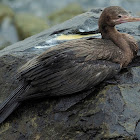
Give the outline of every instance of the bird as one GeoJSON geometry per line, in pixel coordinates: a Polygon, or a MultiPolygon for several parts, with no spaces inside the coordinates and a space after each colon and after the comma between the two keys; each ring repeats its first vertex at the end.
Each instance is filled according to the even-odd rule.
{"type": "Polygon", "coordinates": [[[80,92],[92,89],[97,85],[103,81],[113,77],[120,72],[120,70],[128,65],[137,55],[138,49],[138,45],[134,38],[128,34],[124,33],[120,33],[114,26],[122,23],[140,21],[140,17],[132,17],[127,11],[122,8],[118,6],[111,6],[104,9],[100,16],[98,23],[99,29],[101,33],[102,38],[98,39],[89,38],[84,39],[72,40],[56,46],[50,48],[38,56],[34,57],[18,69],[17,74],[17,79],[19,80],[19,84],[17,88],[12,92],[0,106],[0,123],[4,122],[7,117],[24,101],[29,99],[32,100],[36,98],[51,97],[55,97],[76,94],[80,92]]]}

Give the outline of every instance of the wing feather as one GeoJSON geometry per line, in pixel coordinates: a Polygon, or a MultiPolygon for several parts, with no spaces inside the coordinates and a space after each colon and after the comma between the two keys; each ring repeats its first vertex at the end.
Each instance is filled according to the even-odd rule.
{"type": "MultiPolygon", "coordinates": [[[[70,43],[65,43],[62,45],[57,46],[56,48],[52,48],[41,55],[31,60],[20,69],[19,72],[21,79],[25,79],[25,80],[30,82],[31,86],[35,88],[38,92],[41,92],[46,93],[47,96],[51,96],[71,94],[76,93],[80,91],[88,89],[93,87],[104,80],[114,76],[115,75],[120,71],[120,64],[115,63],[111,62],[112,56],[114,57],[117,55],[115,47],[117,47],[115,45],[109,46],[109,47],[105,49],[104,45],[104,41],[100,41],[98,40],[94,41],[90,41],[90,40],[86,42],[82,40],[79,44],[75,41],[72,46],[72,48],[70,43]],[[96,41],[98,42],[96,45],[96,41]]],[[[28,96],[33,96],[30,94],[28,94],[28,96]]]]}

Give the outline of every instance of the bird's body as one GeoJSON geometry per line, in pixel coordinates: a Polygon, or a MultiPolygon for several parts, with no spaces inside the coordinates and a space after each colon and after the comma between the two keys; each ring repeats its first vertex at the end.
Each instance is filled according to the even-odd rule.
{"type": "MultiPolygon", "coordinates": [[[[18,77],[21,84],[6,100],[0,107],[0,123],[4,121],[12,112],[16,108],[17,108],[22,101],[27,99],[36,97],[53,96],[58,96],[62,95],[75,94],[82,91],[91,89],[92,88],[104,80],[112,77],[118,73],[121,69],[123,67],[127,66],[137,54],[138,48],[136,41],[130,35],[126,34],[119,33],[114,27],[116,24],[120,24],[124,22],[122,20],[118,23],[120,18],[118,15],[122,14],[122,18],[124,13],[125,17],[128,14],[123,9],[116,7],[110,7],[105,9],[100,18],[99,23],[99,28],[102,34],[102,39],[81,39],[67,42],[57,46],[51,48],[46,51],[41,55],[36,57],[29,61],[18,70],[18,77]],[[116,16],[116,10],[117,11],[117,19],[116,16]],[[110,10],[109,14],[106,13],[110,10]],[[107,20],[103,19],[107,17],[107,20]],[[115,20],[113,25],[113,20],[115,20]],[[113,17],[113,13],[115,13],[113,17]],[[108,15],[111,14],[111,16],[108,15]]],[[[140,18],[133,18],[133,21],[140,21],[140,18]]]]}
{"type": "Polygon", "coordinates": [[[82,39],[84,40],[78,40],[70,42],[67,42],[54,48],[48,50],[38,57],[35,58],[31,60],[20,69],[19,72],[20,79],[26,79],[25,81],[31,83],[29,84],[35,88],[33,89],[39,92],[45,92],[45,95],[52,96],[72,94],[92,87],[94,86],[108,77],[112,76],[110,75],[115,75],[120,69],[120,65],[112,62],[118,61],[116,56],[122,53],[119,49],[116,52],[116,47],[110,40],[106,41],[100,39],[90,40],[86,40],[82,39]],[[107,48],[103,47],[109,43],[113,45],[110,46],[106,49],[107,48]],[[72,42],[72,47],[71,45],[72,42]],[[111,52],[112,54],[109,53],[111,52]]]}

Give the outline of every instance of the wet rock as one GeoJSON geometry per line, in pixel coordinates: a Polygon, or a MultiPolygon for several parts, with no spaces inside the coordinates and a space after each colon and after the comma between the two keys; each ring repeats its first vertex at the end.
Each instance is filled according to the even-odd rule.
{"type": "MultiPolygon", "coordinates": [[[[103,139],[107,140],[111,139],[122,140],[131,140],[139,138],[140,103],[139,101],[140,99],[140,75],[140,57],[138,56],[131,65],[121,71],[115,78],[113,84],[108,84],[104,82],[96,87],[94,91],[90,94],[85,97],[85,95],[83,92],[78,98],[78,95],[74,97],[70,96],[55,98],[43,99],[32,101],[32,100],[25,102],[11,115],[8,118],[0,127],[0,139],[21,139],[31,139],[29,140],[40,139],[42,140],[47,139],[61,139],[70,140],[68,139],[84,140],[88,139],[90,140],[99,139],[103,139]]],[[[35,46],[42,45],[46,42],[61,34],[76,33],[84,34],[88,32],[97,33],[98,31],[97,23],[100,13],[92,11],[79,15],[74,18],[54,27],[43,32],[33,36],[15,44],[11,45],[0,51],[0,97],[0,103],[9,95],[11,91],[17,87],[18,81],[15,80],[16,70],[27,61],[33,57],[38,55],[43,52],[46,48],[35,49],[35,46]]],[[[126,31],[135,36],[138,41],[139,34],[138,27],[139,25],[135,23],[125,24],[125,29],[122,25],[117,28],[122,32],[126,31]],[[129,29],[129,24],[133,27],[129,29]]]]}
{"type": "Polygon", "coordinates": [[[17,30],[19,34],[19,36],[21,40],[36,34],[39,33],[44,30],[48,28],[48,26],[46,22],[44,22],[46,21],[33,15],[27,14],[23,14],[23,13],[21,14],[16,14],[15,17],[15,24],[17,28],[17,30]]]}
{"type": "Polygon", "coordinates": [[[75,16],[84,12],[83,8],[78,4],[77,3],[74,3],[70,4],[62,9],[54,12],[49,15],[48,18],[50,22],[51,25],[55,25],[59,23],[61,23],[69,19],[70,19],[75,16]]]}

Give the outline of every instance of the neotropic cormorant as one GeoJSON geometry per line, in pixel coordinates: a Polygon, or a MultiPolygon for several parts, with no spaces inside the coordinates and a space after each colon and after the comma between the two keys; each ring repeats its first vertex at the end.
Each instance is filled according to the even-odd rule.
{"type": "Polygon", "coordinates": [[[140,18],[135,18],[131,16],[123,9],[117,6],[110,6],[112,7],[105,8],[101,15],[99,19],[99,29],[102,35],[102,39],[82,39],[70,41],[57,46],[53,47],[49,49],[39,56],[34,58],[29,61],[18,70],[19,80],[19,87],[9,95],[9,97],[1,104],[0,109],[0,123],[2,123],[23,101],[28,99],[41,97],[48,96],[58,96],[62,95],[75,94],[81,91],[87,90],[92,88],[104,80],[112,77],[120,71],[122,67],[126,67],[132,60],[137,54],[138,49],[138,45],[133,37],[127,34],[118,32],[114,26],[126,22],[131,22],[140,21],[140,18]]]}

